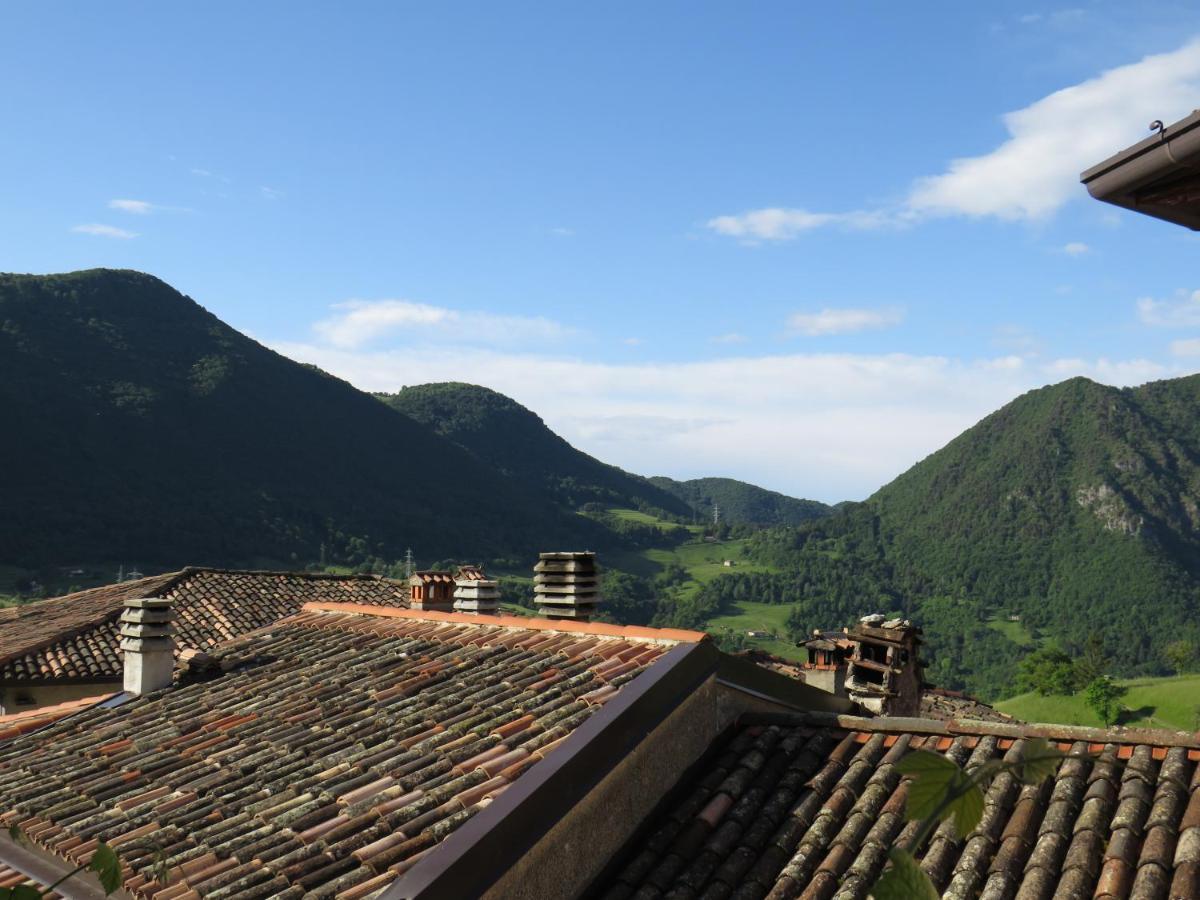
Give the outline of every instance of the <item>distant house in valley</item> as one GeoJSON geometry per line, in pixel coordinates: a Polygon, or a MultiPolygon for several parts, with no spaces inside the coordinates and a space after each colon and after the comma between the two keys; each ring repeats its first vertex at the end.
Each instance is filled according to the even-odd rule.
{"type": "Polygon", "coordinates": [[[158,597],[172,600],[177,651],[203,650],[297,612],[306,601],[322,601],[398,607],[408,605],[407,591],[402,583],[371,575],[337,575],[186,568],[180,571],[131,580],[24,605],[0,609],[0,714],[11,714],[121,690],[122,675],[119,618],[128,600],[158,597]]]}
{"type": "Polygon", "coordinates": [[[748,630],[746,633],[749,638],[757,640],[762,640],[769,639],[771,635],[770,631],[760,630],[748,630]]]}

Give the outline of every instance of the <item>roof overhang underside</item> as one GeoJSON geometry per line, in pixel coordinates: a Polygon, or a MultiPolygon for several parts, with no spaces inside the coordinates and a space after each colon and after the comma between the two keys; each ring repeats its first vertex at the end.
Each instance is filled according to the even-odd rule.
{"type": "Polygon", "coordinates": [[[1200,231],[1200,109],[1189,116],[1082,173],[1081,180],[1093,198],[1200,231]]]}

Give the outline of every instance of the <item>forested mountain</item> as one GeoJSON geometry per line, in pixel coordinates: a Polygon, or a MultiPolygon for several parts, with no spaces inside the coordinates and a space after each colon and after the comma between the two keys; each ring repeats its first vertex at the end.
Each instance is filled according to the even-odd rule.
{"type": "Polygon", "coordinates": [[[130,271],[97,270],[52,276],[0,275],[0,411],[5,427],[0,449],[0,562],[23,566],[123,559],[150,566],[315,560],[321,552],[348,561],[379,553],[395,560],[410,545],[421,559],[454,555],[487,558],[579,543],[596,546],[599,526],[536,494],[432,429],[397,413],[341,380],[286,359],[239,333],[157,278],[130,271]]]}
{"type": "Polygon", "coordinates": [[[548,428],[538,415],[506,396],[488,388],[462,383],[433,383],[404,388],[399,393],[375,395],[392,408],[412,418],[455,443],[528,488],[551,497],[573,509],[589,503],[652,509],[690,519],[693,509],[680,498],[645,479],[599,461],[577,449],[548,428]]]}
{"type": "Polygon", "coordinates": [[[709,477],[680,481],[661,476],[649,478],[650,482],[684,501],[699,517],[710,521],[715,506],[720,508],[720,521],[732,524],[765,525],[795,525],[828,515],[833,511],[832,507],[817,501],[795,498],[734,479],[709,477]]]}
{"type": "Polygon", "coordinates": [[[797,621],[824,624],[874,610],[903,610],[925,625],[935,657],[934,678],[987,691],[1011,673],[1019,648],[988,623],[1018,615],[1023,627],[1041,631],[1069,649],[1083,647],[1090,633],[1101,635],[1107,656],[1121,674],[1163,671],[1163,646],[1177,639],[1200,639],[1200,375],[1126,389],[1110,388],[1079,378],[1028,393],[994,413],[866,500],[808,525],[763,531],[750,542],[752,557],[791,569],[782,593],[799,602],[797,621]]]}

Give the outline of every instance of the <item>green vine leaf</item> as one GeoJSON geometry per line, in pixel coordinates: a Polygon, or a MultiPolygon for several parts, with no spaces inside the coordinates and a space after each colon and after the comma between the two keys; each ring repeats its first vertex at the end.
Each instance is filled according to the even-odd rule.
{"type": "Polygon", "coordinates": [[[908,820],[920,820],[933,816],[961,770],[952,761],[938,754],[923,750],[917,750],[910,753],[898,764],[897,769],[901,774],[911,776],[912,780],[908,787],[906,813],[908,820]]]}
{"type": "Polygon", "coordinates": [[[1021,761],[1013,765],[1014,774],[1025,784],[1040,784],[1045,778],[1053,776],[1065,755],[1058,748],[1042,738],[1033,738],[1025,742],[1021,761]]]}
{"type": "Polygon", "coordinates": [[[871,894],[874,900],[938,900],[939,895],[926,874],[922,871],[913,857],[905,850],[894,848],[889,854],[892,864],[876,883],[871,894]]]}
{"type": "Polygon", "coordinates": [[[8,831],[9,836],[15,843],[20,843],[24,840],[24,836],[23,832],[18,824],[13,824],[9,826],[8,831]]]}
{"type": "Polygon", "coordinates": [[[935,817],[940,821],[952,816],[958,837],[965,837],[978,825],[984,811],[984,796],[982,790],[954,762],[938,754],[918,749],[905,757],[897,767],[899,772],[910,777],[905,815],[910,820],[923,820],[935,817]]]}
{"type": "Polygon", "coordinates": [[[17,885],[10,889],[9,900],[42,900],[42,894],[40,890],[29,885],[17,885]]]}
{"type": "Polygon", "coordinates": [[[117,853],[106,843],[100,842],[93,854],[88,868],[96,872],[99,880],[106,894],[111,894],[121,886],[122,880],[121,864],[117,853]]]}

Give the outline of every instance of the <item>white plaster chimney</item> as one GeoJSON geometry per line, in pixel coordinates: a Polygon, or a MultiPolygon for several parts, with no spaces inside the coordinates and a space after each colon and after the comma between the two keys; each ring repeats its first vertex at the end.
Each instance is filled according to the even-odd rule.
{"type": "Polygon", "coordinates": [[[174,667],[174,648],[171,600],[160,598],[136,598],[127,600],[120,619],[121,648],[124,656],[124,691],[140,695],[163,689],[172,684],[174,667]]]}

